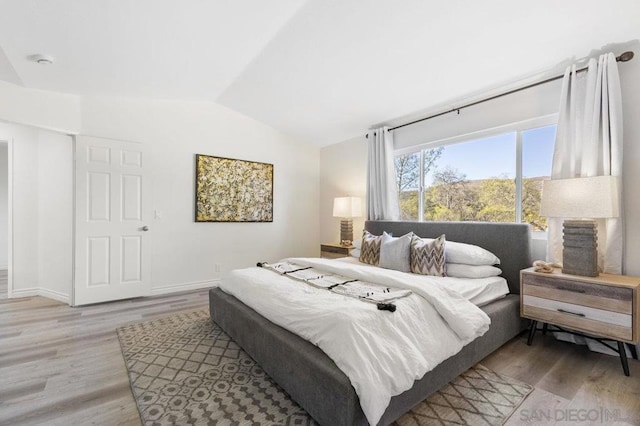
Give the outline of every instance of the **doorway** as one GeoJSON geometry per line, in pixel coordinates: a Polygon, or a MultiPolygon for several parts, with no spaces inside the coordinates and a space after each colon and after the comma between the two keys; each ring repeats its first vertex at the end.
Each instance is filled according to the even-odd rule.
{"type": "Polygon", "coordinates": [[[0,145],[7,145],[6,172],[3,166],[3,152],[0,150],[0,290],[5,288],[2,276],[6,275],[6,291],[0,297],[15,298],[41,296],[68,304],[71,300],[73,261],[73,143],[72,136],[33,127],[0,122],[0,145]],[[2,273],[3,247],[7,247],[6,274],[2,273]],[[3,205],[3,190],[7,187],[7,205],[3,205]],[[6,246],[2,232],[5,228],[7,232],[6,246]],[[2,220],[6,211],[6,227],[2,220]],[[6,186],[2,181],[6,175],[6,186]]]}

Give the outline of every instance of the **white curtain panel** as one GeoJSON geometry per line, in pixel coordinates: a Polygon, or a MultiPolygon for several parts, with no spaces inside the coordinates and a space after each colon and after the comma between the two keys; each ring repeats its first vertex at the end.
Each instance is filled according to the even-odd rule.
{"type": "MultiPolygon", "coordinates": [[[[551,179],[557,179],[608,175],[621,176],[622,170],[622,108],[620,83],[615,54],[609,53],[589,61],[588,71],[577,74],[575,65],[569,67],[565,71],[561,95],[558,124],[553,159],[551,179]]],[[[605,273],[622,274],[623,230],[622,205],[620,205],[620,218],[598,220],[598,240],[599,264],[605,273]]],[[[548,237],[548,261],[562,263],[562,218],[550,219],[548,237]]],[[[622,204],[622,185],[619,186],[619,199],[622,204]]]]}
{"type": "Polygon", "coordinates": [[[399,207],[394,162],[394,155],[393,134],[389,132],[387,126],[369,131],[368,136],[368,156],[367,179],[366,214],[368,220],[397,220],[399,217],[399,207]]]}

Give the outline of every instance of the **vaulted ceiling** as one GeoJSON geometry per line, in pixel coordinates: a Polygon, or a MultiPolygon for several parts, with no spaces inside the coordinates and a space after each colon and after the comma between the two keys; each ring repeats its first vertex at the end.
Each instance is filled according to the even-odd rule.
{"type": "Polygon", "coordinates": [[[205,100],[219,103],[306,141],[326,146],[361,134],[371,125],[385,122],[538,75],[551,72],[605,47],[640,39],[640,2],[636,0],[573,0],[555,1],[469,0],[447,1],[405,0],[39,0],[0,0],[0,79],[27,87],[84,95],[105,95],[148,98],[205,100]],[[27,58],[39,53],[53,55],[54,65],[40,66],[27,58]]]}

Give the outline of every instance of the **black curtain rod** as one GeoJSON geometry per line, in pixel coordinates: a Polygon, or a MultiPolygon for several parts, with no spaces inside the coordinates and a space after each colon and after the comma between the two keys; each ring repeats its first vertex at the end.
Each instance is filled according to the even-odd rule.
{"type": "MultiPolygon", "coordinates": [[[[564,74],[556,76],[534,83],[496,95],[469,103],[461,106],[423,118],[393,127],[388,129],[390,131],[415,124],[424,121],[454,112],[459,114],[460,110],[466,108],[480,104],[489,101],[521,91],[541,85],[563,78],[564,74]]],[[[634,58],[634,51],[627,51],[616,57],[616,62],[627,62],[634,58]]],[[[576,73],[584,72],[589,68],[586,66],[577,70],[576,73]]],[[[368,139],[368,134],[366,136],[368,139]]]]}

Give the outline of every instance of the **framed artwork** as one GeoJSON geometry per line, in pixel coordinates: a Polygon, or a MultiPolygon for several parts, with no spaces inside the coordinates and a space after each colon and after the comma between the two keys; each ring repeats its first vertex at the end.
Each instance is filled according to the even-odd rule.
{"type": "Polygon", "coordinates": [[[273,164],[196,154],[196,222],[273,222],[273,164]]]}
{"type": "Polygon", "coordinates": [[[227,158],[196,154],[196,190],[195,222],[273,222],[273,164],[247,161],[227,158]]]}

